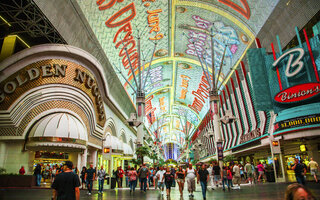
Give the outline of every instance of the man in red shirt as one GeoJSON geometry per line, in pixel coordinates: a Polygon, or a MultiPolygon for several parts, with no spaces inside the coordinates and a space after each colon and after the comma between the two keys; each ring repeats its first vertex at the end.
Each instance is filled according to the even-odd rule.
{"type": "Polygon", "coordinates": [[[19,171],[20,176],[21,175],[24,175],[25,173],[25,171],[24,166],[22,166],[19,171]]]}
{"type": "Polygon", "coordinates": [[[120,187],[118,188],[122,188],[122,181],[124,174],[124,172],[121,166],[120,166],[118,170],[119,182],[118,186],[120,187]]]}

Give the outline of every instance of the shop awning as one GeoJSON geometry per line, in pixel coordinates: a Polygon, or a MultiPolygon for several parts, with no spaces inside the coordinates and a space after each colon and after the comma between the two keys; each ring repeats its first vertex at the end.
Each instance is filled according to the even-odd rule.
{"type": "Polygon", "coordinates": [[[56,114],[52,114],[45,117],[40,120],[36,124],[31,130],[29,137],[48,137],[65,138],[69,138],[81,140],[88,141],[87,130],[85,127],[77,118],[70,114],[66,113],[54,113],[56,114]]]}
{"type": "Polygon", "coordinates": [[[130,145],[125,143],[123,145],[124,149],[123,147],[124,153],[125,155],[129,155],[133,156],[134,153],[130,145]]]}
{"type": "Polygon", "coordinates": [[[116,150],[121,151],[125,150],[124,149],[124,146],[122,141],[118,138],[116,136],[108,135],[107,135],[105,140],[104,143],[104,147],[111,147],[112,151],[116,150]]]}
{"type": "Polygon", "coordinates": [[[86,148],[86,144],[88,140],[87,130],[82,122],[76,117],[68,113],[55,113],[46,116],[39,120],[32,128],[30,132],[27,145],[28,149],[39,147],[43,147],[48,148],[52,147],[56,148],[58,147],[69,148],[84,149],[86,148]]]}

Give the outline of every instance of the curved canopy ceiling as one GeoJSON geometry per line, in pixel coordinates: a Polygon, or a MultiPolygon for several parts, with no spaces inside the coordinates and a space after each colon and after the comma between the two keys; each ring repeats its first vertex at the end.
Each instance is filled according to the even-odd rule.
{"type": "MultiPolygon", "coordinates": [[[[117,0],[100,0],[96,1],[78,0],[79,7],[114,68],[118,72],[118,68],[134,88],[136,88],[124,47],[126,47],[136,75],[138,75],[138,37],[141,37],[141,74],[145,77],[148,72],[155,41],[157,45],[150,69],[150,75],[147,80],[145,89],[146,101],[146,118],[145,123],[150,132],[155,135],[158,127],[158,136],[162,144],[171,143],[184,144],[186,138],[185,133],[186,122],[190,126],[188,135],[192,135],[209,109],[208,84],[197,56],[197,52],[203,61],[204,67],[208,66],[210,75],[212,62],[210,33],[212,32],[214,43],[214,63],[217,76],[225,45],[226,51],[218,86],[229,78],[248,48],[269,16],[279,0],[135,0],[131,1],[117,0]]],[[[133,91],[122,75],[118,73],[119,77],[133,104],[135,104],[135,96],[133,91]]]]}

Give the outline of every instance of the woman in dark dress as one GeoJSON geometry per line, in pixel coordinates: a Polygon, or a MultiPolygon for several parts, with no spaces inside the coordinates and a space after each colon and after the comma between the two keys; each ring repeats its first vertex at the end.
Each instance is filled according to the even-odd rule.
{"type": "Polygon", "coordinates": [[[171,188],[174,178],[174,176],[171,172],[170,167],[167,167],[166,172],[163,177],[166,187],[167,197],[168,200],[170,197],[171,188]]]}
{"type": "Polygon", "coordinates": [[[85,183],[85,174],[87,169],[85,168],[87,167],[83,167],[81,172],[80,175],[81,181],[82,189],[84,189],[86,184],[85,183]]]}

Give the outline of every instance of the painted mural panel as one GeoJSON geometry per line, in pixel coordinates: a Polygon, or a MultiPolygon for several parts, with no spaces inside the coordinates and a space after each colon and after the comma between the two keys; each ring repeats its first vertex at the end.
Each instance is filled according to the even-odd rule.
{"type": "Polygon", "coordinates": [[[218,9],[222,10],[238,19],[242,22],[246,24],[251,31],[256,35],[262,27],[262,26],[268,18],[271,13],[277,4],[278,4],[279,0],[178,0],[178,4],[185,4],[198,5],[203,4],[206,8],[209,4],[209,6],[213,6],[218,9]]]}
{"type": "Polygon", "coordinates": [[[146,82],[145,93],[148,94],[155,93],[153,92],[158,91],[163,88],[168,88],[172,86],[172,61],[166,61],[168,62],[164,62],[152,65],[150,69],[151,70],[147,69],[146,68],[145,73],[143,73],[143,77],[145,78],[148,70],[150,71],[146,82]]]}
{"type": "Polygon", "coordinates": [[[224,50],[226,51],[221,74],[219,81],[222,81],[235,66],[244,54],[258,32],[276,5],[279,0],[153,0],[134,0],[130,1],[116,0],[78,0],[77,2],[83,15],[87,21],[124,87],[135,106],[135,96],[130,84],[136,89],[137,88],[130,65],[138,76],[140,72],[145,79],[152,56],[153,60],[149,76],[145,84],[146,106],[145,126],[155,135],[159,132],[159,136],[164,143],[170,142],[179,143],[186,138],[181,136],[185,127],[177,124],[176,115],[181,117],[183,122],[186,115],[190,128],[190,135],[194,132],[209,109],[209,102],[207,89],[209,84],[204,75],[199,61],[198,54],[201,59],[204,68],[208,67],[211,75],[211,65],[213,59],[211,55],[211,42],[210,33],[214,37],[214,55],[215,73],[218,74],[224,50]],[[140,37],[141,57],[141,66],[145,66],[145,70],[141,67],[139,71],[138,52],[139,46],[138,37],[140,37]],[[153,55],[154,43],[158,44],[153,55]]]}
{"type": "Polygon", "coordinates": [[[175,45],[175,56],[181,56],[198,60],[201,58],[205,69],[206,64],[210,69],[212,65],[211,46],[211,39],[210,34],[213,34],[214,46],[214,63],[216,67],[216,76],[220,68],[220,63],[221,63],[224,50],[226,48],[224,60],[222,67],[222,80],[227,75],[231,67],[236,64],[236,63],[252,40],[248,34],[234,23],[223,16],[205,9],[195,9],[189,6],[177,6],[175,32],[176,30],[175,45]],[[184,35],[184,37],[180,36],[184,35]]]}
{"type": "Polygon", "coordinates": [[[147,123],[148,127],[152,125],[156,120],[166,116],[168,114],[170,107],[170,96],[169,89],[164,89],[157,92],[146,98],[145,105],[145,111],[147,120],[146,125],[147,123]]]}
{"type": "MultiPolygon", "coordinates": [[[[143,0],[125,1],[117,1],[113,0],[109,1],[100,0],[96,1],[79,0],[78,3],[94,33],[99,41],[102,48],[105,52],[110,62],[114,66],[118,66],[119,60],[125,76],[133,83],[133,78],[131,73],[127,53],[126,55],[125,47],[126,47],[134,69],[137,69],[138,63],[138,39],[139,35],[141,39],[141,49],[143,52],[142,59],[146,59],[149,63],[153,50],[154,44],[152,43],[157,42],[156,59],[168,55],[168,50],[169,40],[167,36],[169,26],[168,25],[168,16],[169,4],[165,1],[147,1],[143,0]]],[[[121,78],[122,83],[125,84],[125,80],[121,78]]]]}

